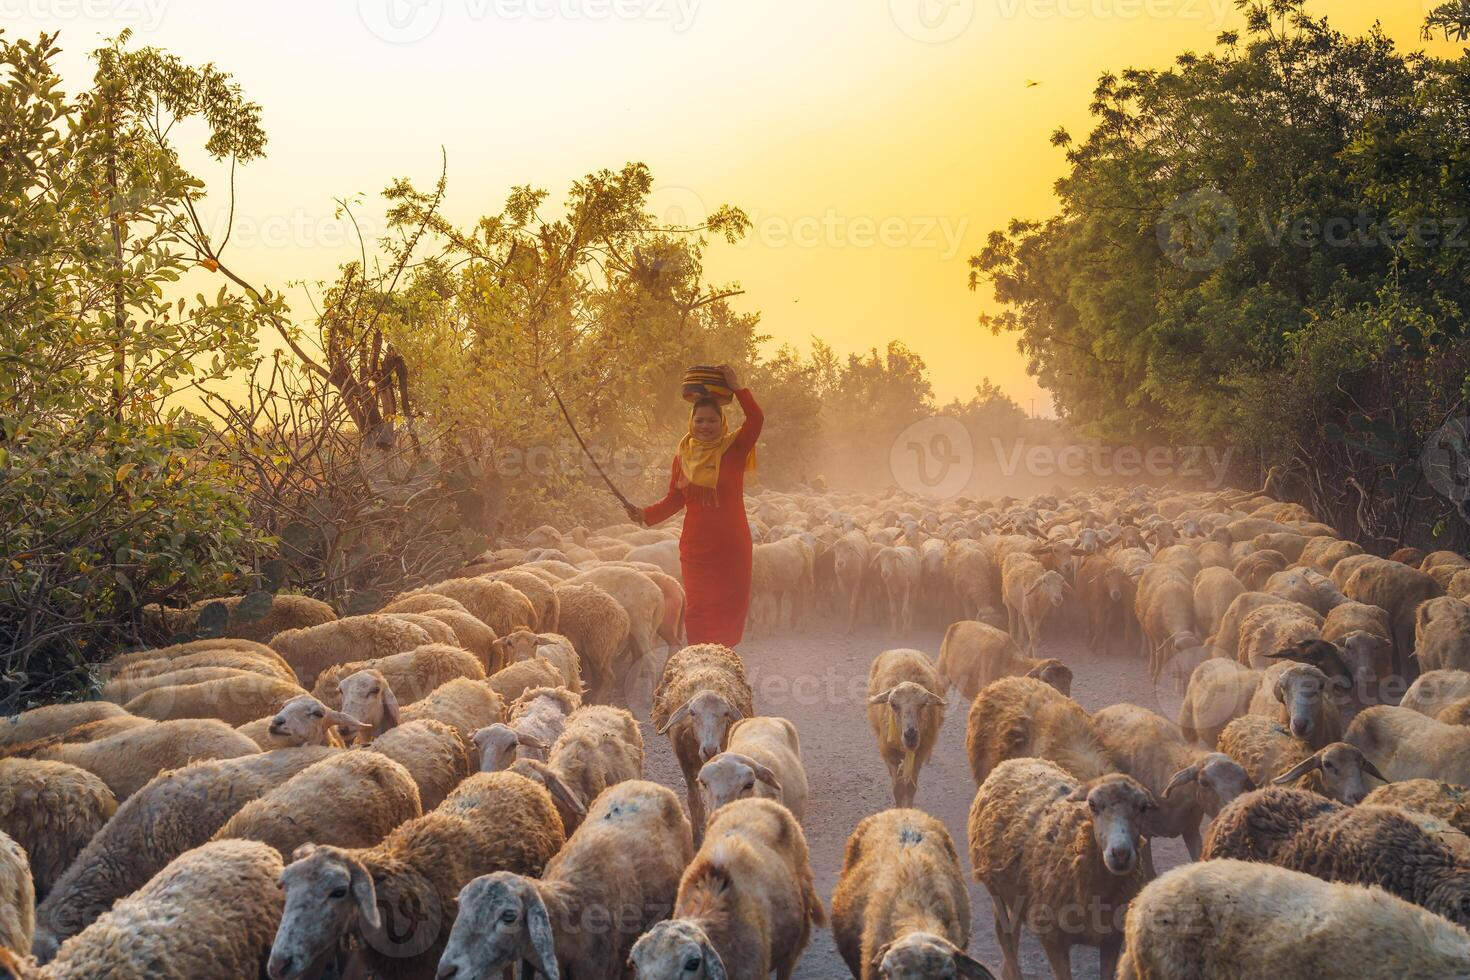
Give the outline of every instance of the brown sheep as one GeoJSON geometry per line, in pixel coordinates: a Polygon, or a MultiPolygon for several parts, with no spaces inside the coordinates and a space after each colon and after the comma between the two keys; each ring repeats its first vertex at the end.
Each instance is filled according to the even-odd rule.
{"type": "Polygon", "coordinates": [[[472,614],[500,636],[519,628],[539,629],[536,610],[530,599],[509,583],[485,578],[449,579],[414,591],[411,595],[427,592],[456,599],[472,614]]]}
{"type": "MultiPolygon", "coordinates": [[[[44,899],[65,870],[117,810],[117,802],[110,790],[95,774],[65,763],[25,759],[4,759],[0,761],[0,831],[17,841],[28,855],[35,899],[44,899]]],[[[29,951],[29,943],[20,952],[29,951]]]]}
{"type": "Polygon", "coordinates": [[[839,881],[832,899],[831,923],[838,950],[853,976],[862,980],[878,980],[883,977],[906,980],[952,975],[970,980],[992,977],[984,967],[965,953],[970,939],[971,905],[952,838],[941,820],[913,809],[890,809],[863,819],[848,839],[839,881]]]}
{"type": "Polygon", "coordinates": [[[624,975],[628,952],[640,934],[672,912],[680,877],[692,856],[691,828],[671,790],[639,779],[618,784],[597,799],[586,820],[536,880],[533,872],[500,872],[475,879],[462,891],[459,913],[440,963],[439,977],[491,977],[516,964],[528,963],[543,976],[575,975],[580,980],[617,980],[624,975]],[[588,928],[583,916],[586,909],[602,909],[610,913],[599,928],[588,928]]]}
{"type": "Polygon", "coordinates": [[[31,949],[34,932],[34,914],[35,896],[32,870],[25,849],[8,835],[0,830],[0,947],[25,953],[31,949]]]}
{"type": "Polygon", "coordinates": [[[1233,569],[1234,575],[1248,591],[1263,591],[1266,583],[1272,575],[1284,570],[1289,563],[1287,557],[1278,550],[1254,551],[1241,559],[1233,569]]]}
{"type": "Polygon", "coordinates": [[[215,718],[234,728],[277,711],[288,701],[307,692],[294,683],[256,673],[242,673],[235,676],[147,690],[125,704],[128,713],[162,722],[195,718],[215,718]]]}
{"type": "Polygon", "coordinates": [[[579,708],[568,718],[565,729],[550,749],[546,764],[523,758],[512,765],[513,770],[544,785],[550,792],[566,827],[570,832],[580,826],[589,806],[609,787],[642,777],[644,746],[638,724],[627,711],[609,706],[593,705],[579,708]]]}
{"type": "Polygon", "coordinates": [[[1054,658],[1039,660],[1023,655],[1009,634],[990,625],[974,621],[964,620],[951,624],[942,640],[937,668],[942,687],[941,694],[953,686],[968,700],[973,700],[985,686],[1005,676],[1026,676],[1040,668],[1053,667],[1047,678],[1049,683],[1053,679],[1067,688],[1062,693],[1069,693],[1071,677],[1064,664],[1065,676],[1053,666],[1062,663],[1054,658]]]}
{"type": "Polygon", "coordinates": [[[773,970],[780,977],[790,977],[809,941],[812,925],[825,925],[825,911],[814,889],[807,844],[799,823],[785,807],[775,801],[751,798],[731,802],[712,815],[706,842],[682,875],[671,918],[657,923],[633,945],[629,959],[637,974],[648,977],[682,975],[695,961],[707,976],[721,976],[734,980],[768,980],[773,970]]]}
{"type": "MultiPolygon", "coordinates": [[[[1143,573],[1136,596],[1135,607],[1141,626],[1151,677],[1156,682],[1167,666],[1179,657],[1196,656],[1202,645],[1194,615],[1193,591],[1190,577],[1175,565],[1157,562],[1143,573]]],[[[1188,674],[1179,677],[1181,692],[1188,674]]]]}
{"type": "Polygon", "coordinates": [[[536,625],[535,629],[540,632],[557,632],[560,612],[560,604],[556,590],[541,577],[531,572],[511,568],[482,576],[491,581],[504,582],[521,592],[531,603],[535,613],[536,625]]]}
{"type": "Polygon", "coordinates": [[[1215,746],[1223,729],[1233,720],[1247,713],[1262,673],[1227,659],[1216,657],[1201,663],[1193,672],[1180,709],[1179,726],[1186,741],[1196,742],[1211,748],[1215,746]]]}
{"type": "Polygon", "coordinates": [[[1470,834],[1470,788],[1429,779],[1409,779],[1382,785],[1373,790],[1362,802],[1369,805],[1394,806],[1435,817],[1462,833],[1470,834]]]}
{"type": "Polygon", "coordinates": [[[1415,655],[1422,670],[1450,669],[1470,670],[1470,604],[1456,598],[1442,596],[1425,601],[1418,606],[1415,615],[1415,655]]]}
{"type": "Polygon", "coordinates": [[[944,686],[933,663],[920,650],[896,649],[879,654],[870,668],[868,684],[868,721],[878,743],[879,753],[888,768],[896,807],[910,807],[916,794],[919,773],[932,752],[942,727],[946,703],[942,696],[944,686]]]}
{"type": "Polygon", "coordinates": [[[267,609],[258,609],[252,596],[232,596],[200,600],[181,610],[153,604],[142,607],[142,626],[146,637],[161,641],[177,635],[196,633],[201,612],[209,606],[219,605],[227,611],[228,619],[222,634],[223,638],[236,638],[265,643],[278,633],[286,630],[307,628],[336,620],[337,616],[331,606],[319,600],[303,595],[270,595],[267,609]]]}
{"type": "Polygon", "coordinates": [[[1254,669],[1263,670],[1271,666],[1273,653],[1302,641],[1319,638],[1323,621],[1322,617],[1310,607],[1289,600],[1284,604],[1269,605],[1257,609],[1244,618],[1240,625],[1239,641],[1235,660],[1254,669]]]}
{"type": "Polygon", "coordinates": [[[65,762],[93,772],[103,780],[120,803],[138,790],[162,770],[176,768],[198,760],[231,758],[259,753],[255,743],[226,724],[215,719],[186,719],[159,723],[123,732],[98,741],[81,744],[60,744],[37,752],[36,758],[65,762]]]}
{"type": "Polygon", "coordinates": [[[1078,572],[1076,590],[1086,612],[1088,623],[1088,646],[1105,653],[1124,652],[1130,653],[1139,647],[1138,632],[1140,628],[1135,612],[1136,584],[1110,556],[1091,555],[1082,562],[1078,572]]]}
{"type": "Polygon", "coordinates": [[[580,659],[571,640],[559,634],[546,632],[538,633],[527,630],[517,630],[497,640],[497,653],[504,663],[509,664],[529,660],[539,656],[551,661],[562,675],[562,683],[558,685],[579,692],[583,690],[580,659]]]}
{"type": "Polygon", "coordinates": [[[456,730],[441,722],[430,720],[417,720],[400,725],[374,740],[366,750],[382,754],[404,766],[417,784],[424,813],[433,810],[472,772],[462,739],[456,730]]]}
{"type": "Polygon", "coordinates": [[[350,617],[302,630],[290,630],[277,634],[271,641],[272,648],[281,655],[295,672],[303,688],[314,689],[320,673],[336,665],[386,657],[429,644],[432,640],[424,630],[406,621],[387,616],[368,615],[350,617]]]}
{"type": "Polygon", "coordinates": [[[250,674],[270,676],[295,685],[295,675],[282,677],[270,661],[242,655],[236,666],[196,666],[173,671],[142,676],[130,676],[126,674],[109,679],[104,685],[101,695],[104,700],[111,701],[121,705],[146,692],[157,688],[193,684],[205,681],[242,676],[250,674]]]}
{"type": "Polygon", "coordinates": [[[1367,792],[1364,776],[1383,778],[1375,766],[1359,749],[1344,742],[1334,742],[1315,752],[1303,741],[1295,737],[1279,723],[1259,715],[1249,715],[1232,722],[1220,736],[1219,749],[1238,762],[1257,786],[1293,784],[1351,805],[1361,801],[1367,792]]]}
{"type": "Polygon", "coordinates": [[[580,585],[564,584],[556,587],[559,606],[559,632],[569,638],[579,655],[587,680],[591,701],[607,702],[612,696],[614,680],[614,660],[627,641],[630,625],[628,613],[618,601],[598,586],[589,583],[580,585]]]}
{"type": "Polygon", "coordinates": [[[541,786],[512,773],[479,773],[465,780],[439,807],[399,826],[376,846],[358,850],[305,844],[279,876],[286,904],[271,948],[269,970],[273,978],[298,977],[311,964],[323,963],[344,936],[355,935],[361,940],[348,970],[368,968],[375,974],[398,977],[432,977],[450,931],[461,889],[478,876],[499,871],[538,876],[566,841],[549,795],[541,786]],[[422,912],[405,923],[396,916],[415,907],[422,912]]]}
{"type": "Polygon", "coordinates": [[[1397,673],[1408,677],[1408,659],[1415,654],[1415,631],[1416,613],[1420,604],[1444,593],[1432,577],[1398,562],[1381,562],[1360,567],[1340,588],[1351,599],[1382,608],[1388,612],[1391,624],[1397,673]]]}
{"type": "Polygon", "coordinates": [[[1422,673],[1408,689],[1400,702],[1400,706],[1433,717],[1460,698],[1470,697],[1470,672],[1459,670],[1436,670],[1422,673]]]}
{"type": "Polygon", "coordinates": [[[1249,713],[1267,717],[1288,728],[1291,733],[1315,750],[1340,740],[1342,736],[1341,717],[1327,695],[1328,680],[1323,671],[1309,664],[1292,662],[1275,663],[1262,674],[1257,690],[1252,698],[1249,713]]]}
{"type": "Polygon", "coordinates": [[[1447,724],[1402,707],[1376,706],[1359,713],[1348,727],[1344,740],[1360,749],[1388,779],[1395,781],[1413,778],[1431,778],[1462,785],[1470,785],[1470,727],[1447,724]]]}
{"type": "MultiPolygon", "coordinates": [[[[441,685],[456,678],[485,679],[485,674],[477,658],[466,650],[442,644],[428,644],[412,650],[377,659],[346,662],[331,667],[320,673],[312,694],[333,709],[343,709],[343,692],[338,688],[342,681],[362,671],[376,670],[389,682],[399,705],[407,705],[425,697],[441,685]]],[[[356,717],[352,709],[345,712],[356,717]]]]}
{"type": "Polygon", "coordinates": [[[11,745],[31,742],[64,732],[84,723],[126,715],[126,711],[119,705],[104,701],[90,701],[61,704],[46,705],[0,719],[0,750],[11,745]]]}
{"type": "Polygon", "coordinates": [[[213,667],[243,670],[275,676],[287,681],[297,681],[297,674],[278,653],[263,645],[234,640],[230,641],[200,641],[175,648],[122,655],[107,664],[109,679],[128,682],[189,670],[213,667]],[[159,656],[171,649],[193,651],[175,655],[159,656]],[[230,646],[213,646],[228,642],[230,646]]]}
{"type": "Polygon", "coordinates": [[[691,821],[698,834],[702,832],[705,816],[697,785],[697,774],[703,764],[726,748],[730,726],[735,722],[754,715],[753,697],[742,660],[735,652],[719,644],[699,644],[684,648],[669,658],[655,694],[652,717],[657,733],[668,736],[685,778],[691,821]]]}
{"type": "Polygon", "coordinates": [[[1005,678],[986,687],[972,703],[967,721],[966,752],[976,784],[983,784],[991,771],[1004,760],[1025,757],[1047,759],[1083,781],[1115,771],[1115,767],[1102,748],[1086,712],[1074,701],[1040,680],[1029,678],[1005,678]]]}
{"type": "Polygon", "coordinates": [[[329,708],[311,695],[302,695],[287,701],[277,713],[237,727],[237,731],[250,737],[263,751],[306,745],[321,745],[343,748],[346,744],[339,731],[352,735],[370,727],[354,718],[329,708]]]}
{"type": "Polygon", "coordinates": [[[979,789],[969,813],[969,851],[974,874],[990,894],[1007,976],[1020,976],[1020,929],[1026,925],[1040,941],[1056,978],[1071,978],[1070,951],[1073,944],[1101,947],[1101,977],[1112,977],[1123,938],[1122,929],[1127,906],[1148,880],[1139,852],[1142,822],[1156,805],[1147,790],[1130,777],[1115,773],[1082,783],[1047,760],[1020,757],[999,764],[979,789]]]}
{"type": "Polygon", "coordinates": [[[1193,602],[1196,621],[1203,634],[1207,636],[1215,635],[1219,630],[1222,620],[1231,603],[1246,590],[1245,586],[1238,580],[1230,569],[1221,567],[1210,567],[1202,570],[1193,583],[1193,602]]]}
{"type": "Polygon", "coordinates": [[[527,691],[542,687],[554,687],[564,684],[564,675],[552,662],[543,657],[538,656],[531,659],[510,664],[489,677],[486,682],[501,698],[503,702],[510,703],[524,695],[527,691]]]}

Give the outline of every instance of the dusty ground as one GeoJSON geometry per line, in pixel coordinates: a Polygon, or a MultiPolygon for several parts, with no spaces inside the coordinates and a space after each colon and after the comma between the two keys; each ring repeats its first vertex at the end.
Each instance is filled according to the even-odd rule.
{"type": "MultiPolygon", "coordinates": [[[[811,794],[805,824],[818,891],[828,903],[838,877],[847,836],[863,817],[892,806],[888,775],[878,756],[865,712],[867,670],[875,656],[887,648],[910,646],[937,657],[942,630],[917,628],[911,636],[893,641],[884,630],[865,627],[850,637],[829,623],[819,623],[806,632],[749,638],[739,647],[751,677],[757,712],[790,718],[800,732],[811,794]]],[[[964,754],[964,738],[969,703],[952,690],[940,743],[921,775],[916,805],[944,820],[954,838],[968,879],[966,817],[976,789],[964,754]]],[[[1156,695],[1142,663],[1096,656],[1075,646],[1060,653],[1075,672],[1073,695],[1090,711],[1125,700],[1176,716],[1177,697],[1156,695]]],[[[998,973],[1002,958],[995,940],[990,902],[982,886],[970,881],[973,910],[971,953],[998,973]]],[[[850,976],[827,930],[817,931],[795,976],[801,980],[836,980],[850,976]]],[[[666,740],[644,725],[648,777],[684,793],[683,779],[666,740]]],[[[1025,976],[1050,977],[1046,960],[1035,940],[1028,935],[1023,946],[1025,976]]],[[[1160,872],[1188,858],[1181,841],[1168,839],[1155,845],[1155,863],[1160,872]]],[[[1079,947],[1073,952],[1073,966],[1079,978],[1098,976],[1097,951],[1079,947]]]]}

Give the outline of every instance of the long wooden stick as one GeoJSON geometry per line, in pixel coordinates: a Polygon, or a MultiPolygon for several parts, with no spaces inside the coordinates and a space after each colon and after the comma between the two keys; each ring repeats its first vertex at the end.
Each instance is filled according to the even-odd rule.
{"type": "Polygon", "coordinates": [[[609,489],[622,504],[625,508],[633,506],[624,495],[613,483],[604,471],[593,455],[577,429],[548,373],[543,370],[543,376],[563,416],[577,441],[609,489]]]}

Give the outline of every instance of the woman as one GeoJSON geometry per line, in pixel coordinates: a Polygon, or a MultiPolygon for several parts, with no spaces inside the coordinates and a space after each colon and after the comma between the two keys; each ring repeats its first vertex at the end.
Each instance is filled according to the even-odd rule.
{"type": "Polygon", "coordinates": [[[688,433],[681,441],[674,459],[667,497],[645,508],[627,507],[630,518],[643,526],[658,524],[688,507],[679,544],[686,600],[686,626],[689,643],[718,643],[733,647],[741,640],[749,602],[752,560],[752,542],[744,506],[743,485],[745,471],[754,467],[754,446],[763,426],[763,415],[750,390],[740,387],[734,371],[727,365],[719,365],[727,388],[735,394],[746,416],[738,432],[730,433],[722,408],[714,397],[701,397],[692,408],[688,433]]]}

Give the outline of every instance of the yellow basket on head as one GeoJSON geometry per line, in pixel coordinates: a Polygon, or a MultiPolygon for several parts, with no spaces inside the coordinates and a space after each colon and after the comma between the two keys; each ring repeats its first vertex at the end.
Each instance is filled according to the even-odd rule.
{"type": "Polygon", "coordinates": [[[684,400],[692,404],[705,397],[712,397],[722,406],[730,404],[733,399],[734,392],[726,385],[723,372],[712,366],[698,365],[690,368],[685,374],[682,383],[682,393],[684,400]]]}

